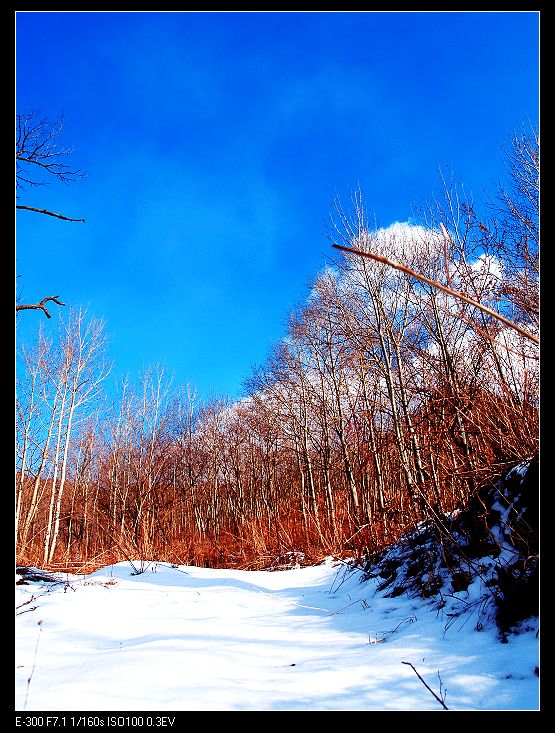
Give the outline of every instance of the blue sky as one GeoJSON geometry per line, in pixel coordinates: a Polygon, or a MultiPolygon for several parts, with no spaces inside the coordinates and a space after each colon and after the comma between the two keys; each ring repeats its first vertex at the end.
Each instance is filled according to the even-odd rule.
{"type": "MultiPolygon", "coordinates": [[[[201,396],[240,396],[242,382],[285,333],[289,311],[305,300],[309,283],[334,253],[324,231],[336,196],[347,205],[351,191],[360,185],[367,206],[381,226],[411,218],[414,208],[441,191],[438,167],[448,170],[478,199],[504,175],[503,144],[529,120],[538,123],[539,21],[538,12],[200,12],[16,12],[16,112],[37,109],[49,119],[64,115],[63,143],[74,148],[72,161],[87,177],[68,186],[58,183],[26,192],[20,202],[87,220],[72,224],[23,210],[16,213],[16,272],[24,303],[54,294],[106,321],[115,378],[127,374],[134,380],[147,365],[163,364],[179,383],[197,387],[201,396]]],[[[54,327],[40,312],[27,312],[17,319],[17,339],[33,339],[39,324],[54,327]]]]}

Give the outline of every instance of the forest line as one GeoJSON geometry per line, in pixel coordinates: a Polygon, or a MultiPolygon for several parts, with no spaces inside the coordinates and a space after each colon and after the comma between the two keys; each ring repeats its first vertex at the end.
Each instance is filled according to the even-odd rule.
{"type": "Polygon", "coordinates": [[[182,564],[266,568],[288,553],[302,553],[308,562],[330,555],[364,557],[393,542],[413,523],[463,508],[472,494],[539,450],[539,345],[486,312],[492,309],[537,339],[539,335],[539,155],[535,136],[514,137],[508,155],[510,186],[500,190],[489,217],[480,216],[454,185],[445,186],[444,195],[420,214],[421,222],[379,228],[370,224],[361,194],[355,192],[347,212],[337,205],[330,230],[331,244],[371,253],[396,262],[466,296],[466,303],[387,265],[342,250],[315,278],[305,303],[291,315],[286,334],[267,359],[246,379],[244,399],[199,401],[192,386],[175,385],[162,366],[149,368],[136,383],[121,384],[117,397],[107,404],[106,387],[110,372],[104,323],[77,309],[59,318],[57,332],[41,330],[35,344],[21,346],[17,391],[16,543],[18,562],[47,567],[96,567],[123,559],[154,559],[182,564]]]}

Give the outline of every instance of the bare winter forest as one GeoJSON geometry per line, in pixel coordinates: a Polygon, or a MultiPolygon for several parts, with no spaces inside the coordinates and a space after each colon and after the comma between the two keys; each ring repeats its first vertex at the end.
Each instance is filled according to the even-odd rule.
{"type": "MultiPolygon", "coordinates": [[[[307,301],[291,315],[287,333],[266,361],[246,377],[244,399],[200,402],[192,385],[176,385],[163,368],[153,366],[137,381],[109,391],[110,363],[104,324],[83,310],[58,309],[58,328],[41,331],[35,344],[18,344],[16,506],[18,563],[56,569],[91,570],[120,560],[137,558],[213,567],[262,568],[280,563],[288,552],[311,563],[330,555],[362,558],[392,543],[414,522],[463,507],[473,493],[539,452],[539,235],[538,231],[539,159],[537,134],[514,135],[506,152],[508,176],[478,213],[459,186],[444,180],[443,196],[422,209],[418,222],[378,228],[368,218],[361,194],[355,194],[347,209],[338,204],[330,219],[330,262],[313,281],[307,301]],[[462,296],[464,300],[382,262],[332,248],[331,243],[390,259],[462,296]]],[[[25,317],[42,319],[40,311],[25,317]]]]}

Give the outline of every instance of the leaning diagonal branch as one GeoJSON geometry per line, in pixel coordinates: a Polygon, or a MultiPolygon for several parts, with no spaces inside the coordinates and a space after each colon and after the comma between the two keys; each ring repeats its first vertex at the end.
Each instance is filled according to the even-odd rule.
{"type": "Polygon", "coordinates": [[[429,686],[421,676],[413,665],[413,664],[409,662],[403,661],[402,663],[411,667],[417,676],[421,681],[424,685],[441,705],[442,705],[445,710],[449,710],[445,703],[443,699],[436,694],[429,686]]]}
{"type": "Polygon", "coordinates": [[[16,306],[16,312],[33,309],[43,310],[45,314],[49,319],[51,316],[47,309],[45,304],[49,301],[53,301],[58,305],[65,306],[65,303],[61,302],[58,295],[54,296],[45,297],[40,303],[34,304],[24,304],[16,306]]]}
{"type": "Polygon", "coordinates": [[[364,257],[372,259],[392,267],[403,272],[408,275],[439,289],[487,313],[503,323],[519,332],[519,333],[535,343],[539,344],[538,338],[521,327],[490,308],[476,301],[461,293],[443,285],[401,264],[382,256],[337,244],[333,244],[334,248],[364,257]]]}
{"type": "Polygon", "coordinates": [[[33,207],[25,205],[16,205],[16,208],[35,212],[47,215],[67,221],[76,222],[85,222],[85,219],[80,219],[70,218],[60,214],[55,213],[45,209],[40,209],[33,207]]]}

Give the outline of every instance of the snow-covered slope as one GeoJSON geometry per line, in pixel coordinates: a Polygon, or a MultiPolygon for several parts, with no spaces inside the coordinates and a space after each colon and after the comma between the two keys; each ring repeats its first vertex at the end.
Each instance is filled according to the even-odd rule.
{"type": "MultiPolygon", "coordinates": [[[[279,572],[205,569],[154,563],[138,576],[129,563],[120,563],[88,576],[62,576],[57,583],[34,582],[17,586],[16,649],[16,711],[345,710],[442,710],[441,706],[416,675],[415,669],[451,710],[533,710],[538,708],[538,659],[537,620],[529,620],[520,634],[510,636],[503,645],[493,625],[476,632],[473,615],[447,616],[449,606],[438,611],[434,602],[405,595],[387,598],[378,578],[365,579],[363,571],[329,559],[322,565],[279,572]]],[[[471,603],[480,589],[473,586],[453,595],[453,603],[471,603]]]]}

